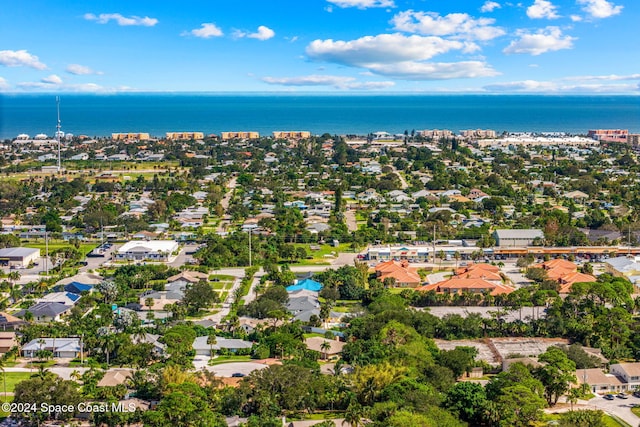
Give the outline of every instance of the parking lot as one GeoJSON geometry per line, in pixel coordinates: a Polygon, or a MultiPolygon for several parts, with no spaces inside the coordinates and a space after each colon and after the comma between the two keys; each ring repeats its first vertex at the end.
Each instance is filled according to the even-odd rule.
{"type": "Polygon", "coordinates": [[[629,395],[629,399],[621,399],[616,397],[614,400],[606,400],[602,395],[598,395],[585,403],[590,407],[587,409],[599,409],[616,416],[633,426],[638,426],[640,422],[640,418],[635,415],[631,412],[631,408],[640,404],[640,398],[629,395]]]}

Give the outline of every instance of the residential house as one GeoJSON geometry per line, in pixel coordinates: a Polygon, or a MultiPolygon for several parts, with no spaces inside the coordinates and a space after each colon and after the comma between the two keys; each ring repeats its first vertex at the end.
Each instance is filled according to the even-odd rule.
{"type": "Polygon", "coordinates": [[[127,384],[129,380],[133,377],[133,371],[128,369],[113,369],[108,371],[107,371],[100,381],[97,383],[97,387],[114,387],[127,384]]]}
{"type": "Polygon", "coordinates": [[[339,358],[341,354],[346,343],[335,339],[331,340],[323,337],[311,337],[305,339],[305,344],[308,349],[315,351],[320,353],[321,359],[326,360],[331,359],[335,359],[339,358]]]}
{"type": "Polygon", "coordinates": [[[31,341],[22,347],[22,353],[23,357],[37,357],[37,352],[41,350],[51,351],[54,358],[75,358],[79,356],[81,351],[80,338],[38,338],[31,341]]]}
{"type": "MultiPolygon", "coordinates": [[[[34,319],[38,322],[43,322],[60,321],[62,316],[68,312],[73,306],[63,304],[58,302],[40,302],[32,306],[26,310],[32,314],[34,319]]],[[[22,314],[24,316],[25,310],[18,315],[22,314]]]]}
{"type": "Polygon", "coordinates": [[[15,332],[0,332],[0,354],[4,355],[5,354],[18,345],[15,332]]]}
{"type": "Polygon", "coordinates": [[[143,293],[139,298],[139,303],[142,310],[165,310],[165,307],[170,304],[175,304],[181,301],[184,297],[184,291],[186,287],[186,282],[180,280],[166,285],[164,291],[148,291],[143,293]]]}
{"type": "Polygon", "coordinates": [[[249,350],[253,347],[253,343],[239,339],[235,339],[219,337],[215,336],[215,344],[208,344],[209,338],[208,336],[201,336],[194,339],[193,348],[197,355],[213,356],[212,352],[216,352],[221,350],[225,350],[235,354],[239,351],[245,351],[249,350]]]}

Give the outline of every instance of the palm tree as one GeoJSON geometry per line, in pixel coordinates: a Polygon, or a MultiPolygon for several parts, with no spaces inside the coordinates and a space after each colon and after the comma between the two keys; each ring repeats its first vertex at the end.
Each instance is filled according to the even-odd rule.
{"type": "Polygon", "coordinates": [[[214,353],[213,352],[213,347],[216,343],[217,345],[217,338],[215,334],[211,333],[207,338],[207,343],[210,347],[210,357],[213,357],[214,353]]]}
{"type": "Polygon", "coordinates": [[[21,274],[17,271],[12,271],[8,274],[8,278],[10,282],[11,282],[14,286],[16,282],[20,280],[21,276],[21,274]]]}
{"type": "Polygon", "coordinates": [[[4,356],[0,358],[0,370],[2,371],[3,377],[3,383],[4,391],[3,398],[3,402],[5,402],[7,398],[6,381],[6,374],[5,367],[6,361],[4,356]]]}
{"type": "Polygon", "coordinates": [[[331,349],[331,342],[324,340],[320,346],[320,348],[323,353],[323,357],[325,360],[328,359],[327,351],[331,349]]]}
{"type": "Polygon", "coordinates": [[[351,427],[359,427],[364,426],[363,415],[364,417],[364,410],[360,404],[352,402],[348,407],[345,413],[344,418],[342,425],[349,423],[351,427]]]}
{"type": "Polygon", "coordinates": [[[568,393],[567,396],[567,401],[569,401],[571,406],[571,411],[573,411],[573,406],[578,400],[580,396],[581,398],[582,393],[580,389],[581,388],[571,388],[568,393]]]}

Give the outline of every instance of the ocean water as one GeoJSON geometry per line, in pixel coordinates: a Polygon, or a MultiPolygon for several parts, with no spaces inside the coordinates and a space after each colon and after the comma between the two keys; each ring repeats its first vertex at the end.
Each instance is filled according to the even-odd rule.
{"type": "MultiPolygon", "coordinates": [[[[627,129],[635,133],[640,133],[640,96],[549,96],[527,95],[367,95],[272,94],[153,94],[100,95],[70,94],[60,96],[62,130],[75,135],[106,136],[114,132],[147,132],[157,137],[169,131],[201,131],[205,134],[226,131],[257,131],[266,136],[277,130],[307,130],[313,133],[360,134],[382,131],[393,133],[426,129],[448,129],[454,131],[473,128],[493,129],[497,131],[567,132],[581,134],[595,128],[627,129]]],[[[21,133],[54,135],[56,125],[56,103],[54,94],[0,94],[0,139],[13,138],[21,133]]]]}

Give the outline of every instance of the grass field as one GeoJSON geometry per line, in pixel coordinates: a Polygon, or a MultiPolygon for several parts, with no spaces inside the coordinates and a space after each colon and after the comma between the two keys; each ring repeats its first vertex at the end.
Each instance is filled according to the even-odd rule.
{"type": "Polygon", "coordinates": [[[210,366],[217,365],[226,363],[239,362],[250,362],[251,360],[250,356],[246,355],[248,356],[219,356],[213,359],[210,359],[209,364],[210,366]]]}
{"type": "Polygon", "coordinates": [[[6,391],[9,393],[13,392],[16,384],[22,381],[31,377],[31,372],[5,372],[4,376],[0,376],[0,393],[4,393],[4,378],[6,378],[6,391]]]}
{"type": "MultiPolygon", "coordinates": [[[[73,247],[72,243],[62,240],[52,240],[50,239],[48,243],[48,249],[49,253],[59,249],[73,247]]],[[[47,244],[44,241],[40,242],[31,242],[23,243],[23,247],[35,248],[40,249],[42,257],[44,256],[47,248],[47,244]]],[[[98,246],[98,243],[81,243],[78,249],[84,257],[92,250],[98,246]]]]}

